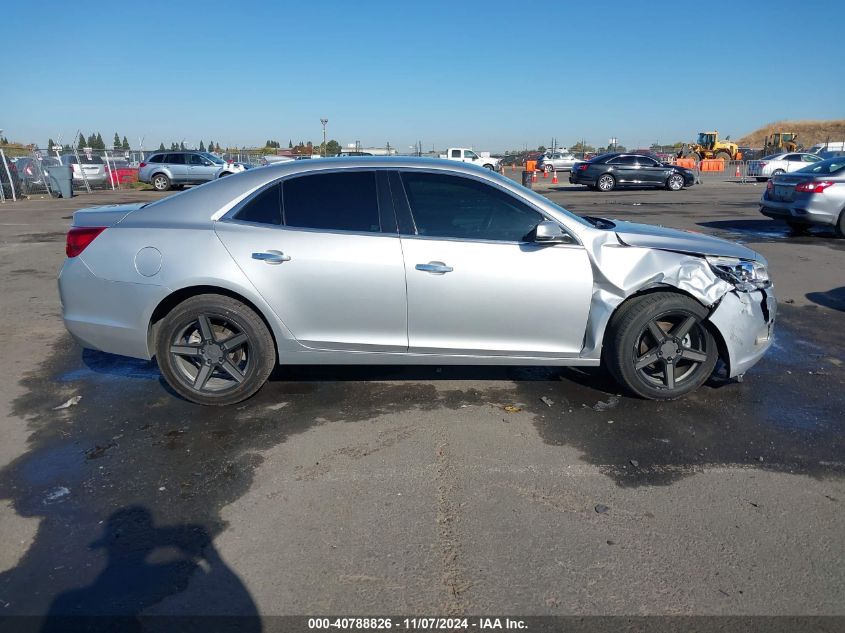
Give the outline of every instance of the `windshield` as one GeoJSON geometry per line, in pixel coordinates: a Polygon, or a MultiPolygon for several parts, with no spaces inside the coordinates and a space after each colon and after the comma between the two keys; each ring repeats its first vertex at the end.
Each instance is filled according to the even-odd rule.
{"type": "Polygon", "coordinates": [[[224,164],[223,160],[211,154],[207,153],[202,153],[201,155],[209,160],[214,163],[220,165],[224,164]]]}
{"type": "Polygon", "coordinates": [[[806,167],[799,169],[795,173],[813,174],[820,175],[831,175],[839,173],[845,169],[845,157],[836,157],[819,162],[814,163],[806,167]]]}
{"type": "Polygon", "coordinates": [[[709,144],[710,139],[708,134],[703,133],[699,133],[697,141],[697,144],[701,145],[705,145],[709,144]]]}

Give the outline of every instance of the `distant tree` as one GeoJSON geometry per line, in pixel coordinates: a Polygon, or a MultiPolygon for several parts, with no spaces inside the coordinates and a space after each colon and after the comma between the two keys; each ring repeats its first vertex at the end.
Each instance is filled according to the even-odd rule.
{"type": "Polygon", "coordinates": [[[95,144],[95,145],[91,146],[96,149],[105,149],[105,144],[102,137],[100,133],[98,132],[94,140],[95,144]]]}
{"type": "Polygon", "coordinates": [[[166,149],[163,143],[164,142],[161,142],[159,147],[159,151],[164,151],[166,149]]]}
{"type": "Polygon", "coordinates": [[[69,153],[73,151],[72,147],[68,144],[66,144],[62,147],[62,151],[66,153],[69,153]]]}
{"type": "Polygon", "coordinates": [[[173,151],[179,148],[175,142],[171,142],[170,149],[172,151],[173,151]]]}
{"type": "Polygon", "coordinates": [[[114,136],[113,145],[113,149],[117,150],[121,148],[121,141],[119,136],[117,132],[115,132],[114,136]]]}
{"type": "Polygon", "coordinates": [[[291,149],[293,148],[292,140],[289,140],[289,143],[288,148],[291,149]]]}
{"type": "Polygon", "coordinates": [[[122,141],[121,148],[122,150],[126,150],[126,151],[130,150],[130,145],[126,136],[124,136],[122,141]]]}
{"type": "Polygon", "coordinates": [[[51,137],[48,141],[48,143],[46,149],[50,152],[55,144],[54,140],[51,137]]]}
{"type": "Polygon", "coordinates": [[[79,138],[77,148],[77,149],[81,150],[82,149],[86,146],[86,141],[84,137],[80,131],[79,138]]]}
{"type": "Polygon", "coordinates": [[[179,147],[180,150],[185,150],[186,148],[184,144],[184,142],[180,142],[179,147]]]}
{"type": "Polygon", "coordinates": [[[199,146],[199,151],[203,151],[204,153],[205,149],[204,143],[201,139],[199,146]]]}
{"type": "Polygon", "coordinates": [[[330,156],[335,155],[341,152],[342,148],[340,144],[334,139],[330,139],[326,144],[326,154],[330,156]]]}

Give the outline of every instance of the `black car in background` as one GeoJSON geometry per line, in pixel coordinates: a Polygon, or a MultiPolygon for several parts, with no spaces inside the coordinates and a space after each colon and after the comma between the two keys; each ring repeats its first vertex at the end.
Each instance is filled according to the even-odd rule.
{"type": "Polygon", "coordinates": [[[569,183],[586,185],[589,189],[607,192],[621,186],[652,187],[660,187],[675,191],[691,186],[695,183],[695,176],[693,172],[685,168],[667,163],[663,163],[649,156],[640,154],[618,153],[608,153],[596,157],[588,161],[574,164],[569,179],[569,183]]]}

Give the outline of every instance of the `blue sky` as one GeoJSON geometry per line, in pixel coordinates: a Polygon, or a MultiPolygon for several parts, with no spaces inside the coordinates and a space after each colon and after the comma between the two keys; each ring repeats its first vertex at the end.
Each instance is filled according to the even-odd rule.
{"type": "Polygon", "coordinates": [[[779,118],[845,118],[845,87],[836,51],[845,30],[845,2],[838,0],[692,1],[676,0],[528,2],[466,1],[239,1],[87,3],[41,0],[3,3],[5,78],[0,84],[0,126],[9,140],[45,144],[48,138],[100,131],[108,143],[115,131],[149,147],[184,139],[190,145],[211,139],[229,145],[259,145],[268,139],[321,141],[320,117],[328,117],[328,135],[344,144],[359,140],[364,146],[390,144],[404,151],[419,139],[427,149],[458,145],[498,151],[557,142],[566,146],[583,137],[596,146],[615,136],[628,147],[692,138],[698,130],[714,128],[736,137],[779,118]]]}

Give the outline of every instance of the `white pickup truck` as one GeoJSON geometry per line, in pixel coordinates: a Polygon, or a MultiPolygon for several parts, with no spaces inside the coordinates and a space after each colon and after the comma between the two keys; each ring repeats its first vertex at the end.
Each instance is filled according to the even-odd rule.
{"type": "Polygon", "coordinates": [[[467,148],[449,148],[446,154],[440,154],[440,158],[475,164],[493,170],[499,170],[501,160],[491,157],[488,152],[482,152],[480,155],[472,150],[467,148]]]}

